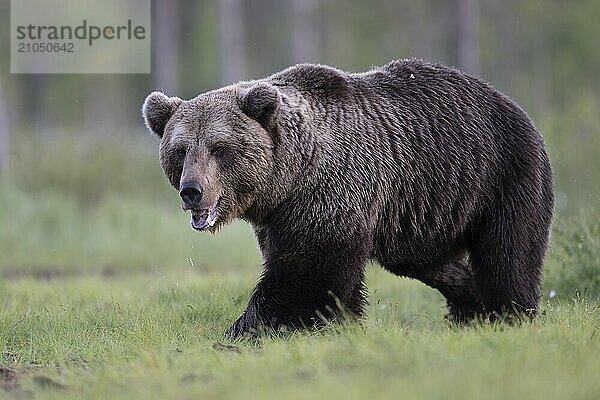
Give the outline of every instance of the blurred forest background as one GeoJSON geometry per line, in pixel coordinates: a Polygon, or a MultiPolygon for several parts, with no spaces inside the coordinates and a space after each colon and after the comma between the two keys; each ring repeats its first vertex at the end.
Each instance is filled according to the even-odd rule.
{"type": "MultiPolygon", "coordinates": [[[[204,91],[240,80],[262,77],[298,62],[320,62],[351,71],[362,71],[398,58],[417,57],[454,65],[480,76],[511,96],[528,111],[545,136],[551,153],[559,191],[559,210],[571,212],[585,206],[596,206],[600,200],[600,133],[600,53],[597,42],[600,2],[593,0],[570,2],[559,0],[451,0],[447,1],[275,0],[172,0],[153,2],[153,62],[152,75],[9,75],[9,1],[1,1],[0,12],[3,19],[0,49],[5,56],[0,59],[0,121],[2,165],[4,171],[15,163],[16,174],[24,173],[15,158],[23,135],[49,140],[70,133],[72,146],[111,137],[126,141],[137,137],[144,128],[138,111],[145,95],[155,87],[188,99],[204,91]]],[[[47,173],[30,164],[30,173],[47,173]]],[[[134,151],[127,141],[122,143],[123,148],[134,151]]]]}
{"type": "MultiPolygon", "coordinates": [[[[479,76],[516,100],[530,115],[545,137],[555,172],[559,220],[600,205],[600,68],[599,33],[600,1],[527,0],[370,1],[352,0],[153,0],[153,52],[152,75],[11,75],[9,68],[9,0],[0,1],[0,33],[0,136],[0,167],[3,176],[0,191],[0,267],[9,272],[35,268],[105,268],[125,264],[130,268],[195,263],[205,269],[218,261],[220,267],[259,264],[248,228],[233,227],[228,233],[240,250],[224,257],[217,242],[204,246],[206,238],[194,238],[178,205],[178,199],[161,172],[156,155],[157,143],[146,131],[139,111],[145,96],[155,88],[185,98],[240,80],[263,77],[297,62],[319,62],[350,71],[363,71],[395,59],[415,57],[451,64],[479,76]]],[[[564,246],[597,246],[599,229],[596,225],[583,234],[577,232],[564,246]]],[[[599,264],[597,251],[589,250],[590,279],[600,280],[594,270],[599,264]]],[[[563,254],[556,263],[566,260],[563,254]]]]}

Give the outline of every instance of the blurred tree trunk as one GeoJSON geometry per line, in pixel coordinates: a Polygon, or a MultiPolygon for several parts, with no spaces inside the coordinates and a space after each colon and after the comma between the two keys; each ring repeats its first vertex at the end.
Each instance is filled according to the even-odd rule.
{"type": "Polygon", "coordinates": [[[174,95],[177,91],[177,83],[179,52],[179,48],[180,42],[179,37],[181,0],[156,0],[153,7],[155,19],[154,32],[155,45],[154,52],[154,83],[156,87],[160,88],[168,94],[174,95]]]}
{"type": "Polygon", "coordinates": [[[460,67],[467,72],[474,74],[479,74],[479,50],[478,31],[479,9],[478,0],[458,0],[457,15],[457,62],[460,67]]]}
{"type": "Polygon", "coordinates": [[[549,69],[552,64],[552,60],[547,45],[548,42],[544,40],[543,33],[539,32],[534,32],[532,41],[534,44],[532,54],[532,63],[533,69],[530,74],[532,78],[533,91],[532,95],[533,99],[533,105],[532,110],[535,115],[540,115],[546,106],[550,103],[549,98],[549,94],[552,90],[553,83],[549,69]]]}
{"type": "Polygon", "coordinates": [[[9,129],[8,114],[6,106],[2,84],[0,80],[0,175],[5,174],[7,170],[8,166],[9,158],[9,148],[10,144],[9,139],[9,129]]]}
{"type": "Polygon", "coordinates": [[[496,80],[493,82],[501,88],[508,89],[512,84],[512,80],[517,73],[519,65],[522,61],[518,55],[520,51],[521,45],[517,37],[517,27],[515,24],[517,15],[515,7],[520,6],[513,1],[497,0],[492,0],[481,5],[480,12],[482,20],[489,21],[486,28],[494,33],[488,37],[489,48],[494,48],[494,51],[487,51],[486,58],[488,59],[486,67],[486,71],[496,80]]]}
{"type": "Polygon", "coordinates": [[[345,14],[341,12],[338,7],[340,3],[332,1],[323,1],[321,6],[319,23],[322,27],[323,31],[323,37],[321,58],[323,63],[345,67],[349,68],[353,66],[352,58],[353,42],[347,39],[350,37],[348,25],[345,20],[345,14]]]}
{"type": "Polygon", "coordinates": [[[230,84],[238,81],[244,78],[245,72],[245,68],[243,48],[243,13],[242,0],[219,0],[219,24],[220,42],[221,74],[221,80],[223,84],[230,84]]]}
{"type": "Polygon", "coordinates": [[[23,96],[27,105],[27,114],[25,120],[30,127],[35,133],[48,134],[48,117],[46,114],[45,103],[44,105],[45,97],[43,95],[47,89],[46,78],[44,74],[32,74],[27,76],[27,80],[23,80],[23,96]]]}
{"type": "Polygon", "coordinates": [[[291,40],[292,62],[295,63],[317,62],[319,60],[320,46],[320,36],[316,18],[316,14],[318,7],[318,2],[315,0],[291,0],[292,34],[291,40]]]}

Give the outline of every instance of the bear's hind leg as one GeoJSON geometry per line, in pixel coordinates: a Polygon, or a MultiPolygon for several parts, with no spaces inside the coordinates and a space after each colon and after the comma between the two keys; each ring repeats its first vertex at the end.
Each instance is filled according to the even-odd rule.
{"type": "Polygon", "coordinates": [[[528,203],[505,200],[495,210],[495,215],[487,216],[478,226],[473,238],[471,248],[472,264],[476,297],[483,303],[485,313],[494,319],[502,315],[519,317],[524,314],[533,317],[537,312],[540,294],[540,285],[551,214],[538,213],[524,205],[528,203]]]}
{"type": "Polygon", "coordinates": [[[349,299],[344,305],[345,310],[351,315],[349,316],[359,319],[364,315],[364,310],[368,303],[367,296],[367,288],[365,284],[364,272],[364,268],[360,269],[360,274],[359,279],[355,286],[349,299]]]}

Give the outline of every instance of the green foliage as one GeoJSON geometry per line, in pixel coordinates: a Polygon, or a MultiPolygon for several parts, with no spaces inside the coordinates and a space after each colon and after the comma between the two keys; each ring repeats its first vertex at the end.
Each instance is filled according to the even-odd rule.
{"type": "Polygon", "coordinates": [[[557,207],[562,214],[576,214],[581,210],[587,208],[597,208],[600,203],[600,186],[597,172],[600,168],[600,136],[597,131],[600,124],[600,99],[594,94],[587,90],[582,90],[577,98],[554,112],[549,112],[543,117],[538,119],[538,125],[544,136],[550,156],[556,183],[557,199],[557,207]]]}
{"type": "Polygon", "coordinates": [[[572,297],[577,294],[593,299],[600,299],[600,212],[585,212],[580,215],[557,220],[555,224],[552,246],[546,268],[545,279],[546,293],[554,292],[564,299],[572,297]]]}
{"type": "Polygon", "coordinates": [[[148,134],[124,139],[114,136],[105,136],[93,135],[82,137],[64,133],[55,133],[44,137],[28,134],[20,135],[13,143],[13,155],[10,168],[10,179],[33,196],[38,197],[49,190],[83,203],[96,202],[102,197],[114,193],[129,195],[146,196],[153,201],[173,198],[173,192],[163,175],[159,165],[157,153],[158,142],[148,134]]]}
{"type": "Polygon", "coordinates": [[[87,272],[104,273],[172,268],[190,268],[204,270],[242,269],[259,265],[258,252],[248,225],[238,222],[224,228],[218,236],[195,234],[189,226],[189,215],[183,213],[175,196],[171,204],[166,205],[149,198],[110,194],[106,195],[93,204],[78,202],[75,197],[47,190],[30,194],[15,186],[6,183],[0,186],[0,229],[3,233],[0,239],[0,272],[10,275],[20,275],[30,273],[46,273],[51,275],[78,274],[87,272]]]}
{"type": "Polygon", "coordinates": [[[259,264],[258,251],[248,225],[238,222],[224,228],[218,236],[196,234],[189,226],[189,215],[182,212],[177,193],[169,185],[158,165],[155,139],[140,135],[140,140],[125,140],[108,137],[77,141],[68,135],[57,135],[52,140],[22,135],[16,143],[10,178],[0,182],[0,271],[12,276],[30,273],[56,275],[90,273],[110,273],[115,270],[136,271],[170,268],[194,268],[202,270],[256,268],[259,264]]]}

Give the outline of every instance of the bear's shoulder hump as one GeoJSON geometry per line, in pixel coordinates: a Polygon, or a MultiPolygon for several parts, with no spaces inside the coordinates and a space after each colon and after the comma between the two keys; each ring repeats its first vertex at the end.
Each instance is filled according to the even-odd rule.
{"type": "Polygon", "coordinates": [[[315,92],[331,94],[345,94],[349,89],[349,82],[347,73],[332,67],[318,64],[297,64],[272,76],[271,80],[274,84],[285,85],[291,85],[301,91],[308,92],[315,92]]]}

